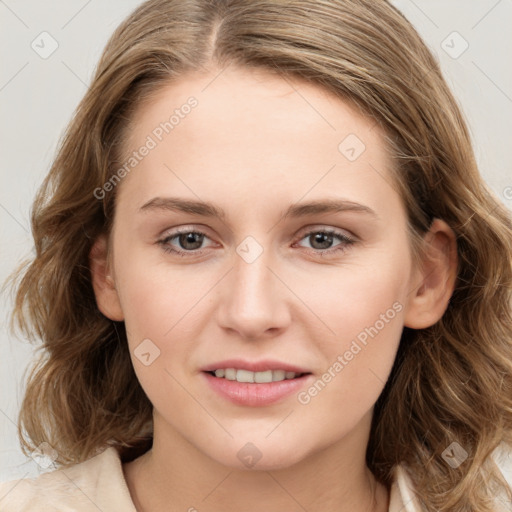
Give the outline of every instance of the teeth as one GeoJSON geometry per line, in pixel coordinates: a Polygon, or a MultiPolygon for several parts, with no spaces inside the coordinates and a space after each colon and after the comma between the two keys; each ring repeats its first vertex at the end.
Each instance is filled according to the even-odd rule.
{"type": "Polygon", "coordinates": [[[232,368],[230,368],[225,370],[225,378],[229,380],[236,380],[236,370],[232,368]]]}
{"type": "Polygon", "coordinates": [[[270,370],[258,372],[254,372],[242,369],[227,368],[225,369],[218,369],[214,372],[216,377],[220,378],[224,378],[228,380],[237,380],[238,382],[255,383],[266,383],[282,381],[286,379],[292,379],[299,375],[294,372],[290,372],[283,370],[270,370]]]}

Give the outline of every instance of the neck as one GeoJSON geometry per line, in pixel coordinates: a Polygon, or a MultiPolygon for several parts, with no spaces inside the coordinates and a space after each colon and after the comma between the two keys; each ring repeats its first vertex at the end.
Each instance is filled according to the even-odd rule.
{"type": "Polygon", "coordinates": [[[377,481],[365,465],[364,451],[352,436],[313,454],[292,465],[281,469],[257,470],[238,469],[220,464],[189,443],[178,433],[166,427],[165,432],[157,421],[155,425],[153,447],[146,454],[123,466],[128,486],[138,512],[157,512],[168,510],[171,503],[173,509],[194,512],[233,512],[243,510],[247,512],[258,512],[263,509],[269,512],[305,512],[384,512],[388,510],[388,490],[377,481]]]}

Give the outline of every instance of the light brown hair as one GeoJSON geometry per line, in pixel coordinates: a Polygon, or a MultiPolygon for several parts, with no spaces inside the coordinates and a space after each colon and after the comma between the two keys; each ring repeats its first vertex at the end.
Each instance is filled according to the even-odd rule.
{"type": "Polygon", "coordinates": [[[93,193],[113,176],[122,161],[123,137],[136,107],[162,87],[190,71],[208,70],[212,65],[264,69],[284,77],[300,78],[323,88],[356,106],[384,129],[394,164],[395,182],[407,210],[411,243],[416,255],[433,218],[444,219],[457,235],[459,266],[456,287],[443,318],[430,328],[416,331],[405,328],[391,375],[376,405],[367,453],[367,464],[379,480],[389,486],[394,465],[401,463],[407,467],[425,510],[487,511],[497,485],[503,483],[490,455],[502,440],[512,444],[512,333],[511,302],[512,276],[512,224],[510,215],[488,189],[479,175],[466,124],[432,54],[402,14],[384,0],[149,0],[120,25],[107,44],[89,88],[65,134],[52,167],[35,199],[31,218],[36,255],[11,277],[17,288],[13,321],[29,339],[41,338],[40,356],[30,373],[19,419],[19,435],[26,454],[45,441],[58,451],[60,464],[79,463],[107,445],[114,445],[126,461],[149,449],[152,434],[144,429],[151,420],[152,406],[136,378],[130,359],[124,324],[107,319],[98,311],[91,283],[88,252],[98,235],[110,232],[115,211],[115,189],[98,201],[93,193]],[[441,453],[455,440],[470,454],[467,460],[454,470],[443,459],[441,453]]]}

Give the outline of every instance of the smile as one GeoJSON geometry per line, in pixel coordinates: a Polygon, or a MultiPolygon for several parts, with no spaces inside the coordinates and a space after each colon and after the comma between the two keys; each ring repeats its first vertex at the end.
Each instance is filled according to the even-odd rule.
{"type": "Polygon", "coordinates": [[[212,371],[202,371],[202,375],[210,389],[222,398],[236,405],[255,407],[262,407],[277,403],[297,394],[302,389],[313,379],[313,374],[309,373],[298,374],[281,370],[254,372],[246,370],[237,370],[231,368],[212,371]],[[220,376],[224,371],[224,376],[219,377],[215,375],[218,371],[220,376]],[[274,371],[276,376],[274,381],[274,371]]]}
{"type": "Polygon", "coordinates": [[[268,370],[255,372],[243,369],[227,368],[223,369],[218,369],[209,373],[218,378],[223,378],[232,381],[236,380],[237,382],[252,383],[264,383],[277,382],[296,378],[305,374],[301,373],[296,373],[291,371],[279,370],[268,370]]]}

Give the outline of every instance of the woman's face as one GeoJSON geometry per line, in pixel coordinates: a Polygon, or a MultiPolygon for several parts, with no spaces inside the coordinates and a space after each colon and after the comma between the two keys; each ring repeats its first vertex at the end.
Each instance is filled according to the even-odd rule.
{"type": "Polygon", "coordinates": [[[230,68],[207,75],[189,75],[161,90],[155,99],[137,110],[126,146],[125,172],[118,172],[121,182],[104,186],[105,195],[117,186],[116,212],[112,235],[112,274],[119,301],[119,317],[124,319],[135,373],[154,407],[155,438],[179,439],[226,466],[269,468],[286,467],[328,447],[351,446],[359,455],[367,445],[372,409],[388,378],[398,347],[415,275],[408,240],[405,210],[392,182],[381,130],[348,105],[312,85],[299,81],[292,82],[264,73],[230,68]],[[261,370],[256,373],[227,371],[229,378],[266,380],[273,378],[276,383],[246,383],[207,374],[207,369],[261,370]],[[280,369],[307,374],[288,380],[280,369]]]}

